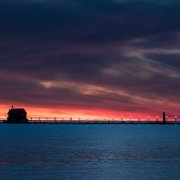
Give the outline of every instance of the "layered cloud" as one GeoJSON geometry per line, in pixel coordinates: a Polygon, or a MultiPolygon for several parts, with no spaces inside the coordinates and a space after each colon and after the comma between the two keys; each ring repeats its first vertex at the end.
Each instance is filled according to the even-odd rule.
{"type": "Polygon", "coordinates": [[[157,114],[163,110],[167,110],[171,113],[179,113],[180,69],[180,24],[179,20],[180,14],[180,3],[177,1],[162,1],[104,0],[92,1],[88,0],[64,1],[32,0],[22,1],[18,0],[14,1],[4,1],[0,0],[0,80],[1,84],[0,89],[1,94],[0,97],[1,104],[20,104],[35,107],[45,107],[55,109],[75,109],[81,111],[83,109],[102,112],[137,113],[157,114]]]}

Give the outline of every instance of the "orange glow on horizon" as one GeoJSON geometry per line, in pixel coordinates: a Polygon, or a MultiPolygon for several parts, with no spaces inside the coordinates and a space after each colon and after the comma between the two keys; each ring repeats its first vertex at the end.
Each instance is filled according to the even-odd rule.
{"type": "MultiPolygon", "coordinates": [[[[57,119],[58,120],[65,119],[69,119],[71,118],[75,120],[140,120],[138,121],[145,120],[161,120],[161,114],[157,115],[158,114],[152,114],[133,112],[122,112],[102,110],[91,110],[81,109],[53,108],[45,108],[26,106],[20,105],[16,105],[15,108],[19,108],[24,107],[26,110],[28,114],[27,115],[29,120],[36,120],[40,119],[49,120],[57,119]]],[[[7,118],[7,113],[10,107],[9,105],[0,105],[1,112],[0,117],[3,121],[7,118]]]]}

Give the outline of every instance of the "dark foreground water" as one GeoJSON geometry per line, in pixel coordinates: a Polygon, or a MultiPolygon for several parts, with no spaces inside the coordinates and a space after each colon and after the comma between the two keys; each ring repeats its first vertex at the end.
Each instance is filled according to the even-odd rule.
{"type": "Polygon", "coordinates": [[[0,179],[8,179],[12,180],[27,179],[54,179],[93,180],[160,180],[180,180],[180,125],[174,125],[101,125],[62,125],[40,124],[18,125],[0,124],[0,179]]]}

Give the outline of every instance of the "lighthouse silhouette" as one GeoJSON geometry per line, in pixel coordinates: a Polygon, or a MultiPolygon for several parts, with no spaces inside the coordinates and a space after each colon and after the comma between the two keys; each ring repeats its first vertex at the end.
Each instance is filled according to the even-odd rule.
{"type": "Polygon", "coordinates": [[[27,123],[28,121],[27,117],[27,113],[25,109],[23,108],[14,108],[14,106],[12,106],[10,110],[9,108],[8,114],[7,123],[27,123]]]}

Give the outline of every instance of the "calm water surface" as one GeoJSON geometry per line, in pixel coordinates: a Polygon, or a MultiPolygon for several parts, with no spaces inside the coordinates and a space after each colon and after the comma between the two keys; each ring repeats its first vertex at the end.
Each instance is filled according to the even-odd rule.
{"type": "Polygon", "coordinates": [[[64,125],[34,124],[22,125],[0,124],[0,179],[8,179],[12,180],[27,179],[49,179],[98,180],[153,180],[157,179],[168,180],[180,180],[180,125],[91,125],[64,125]]]}

